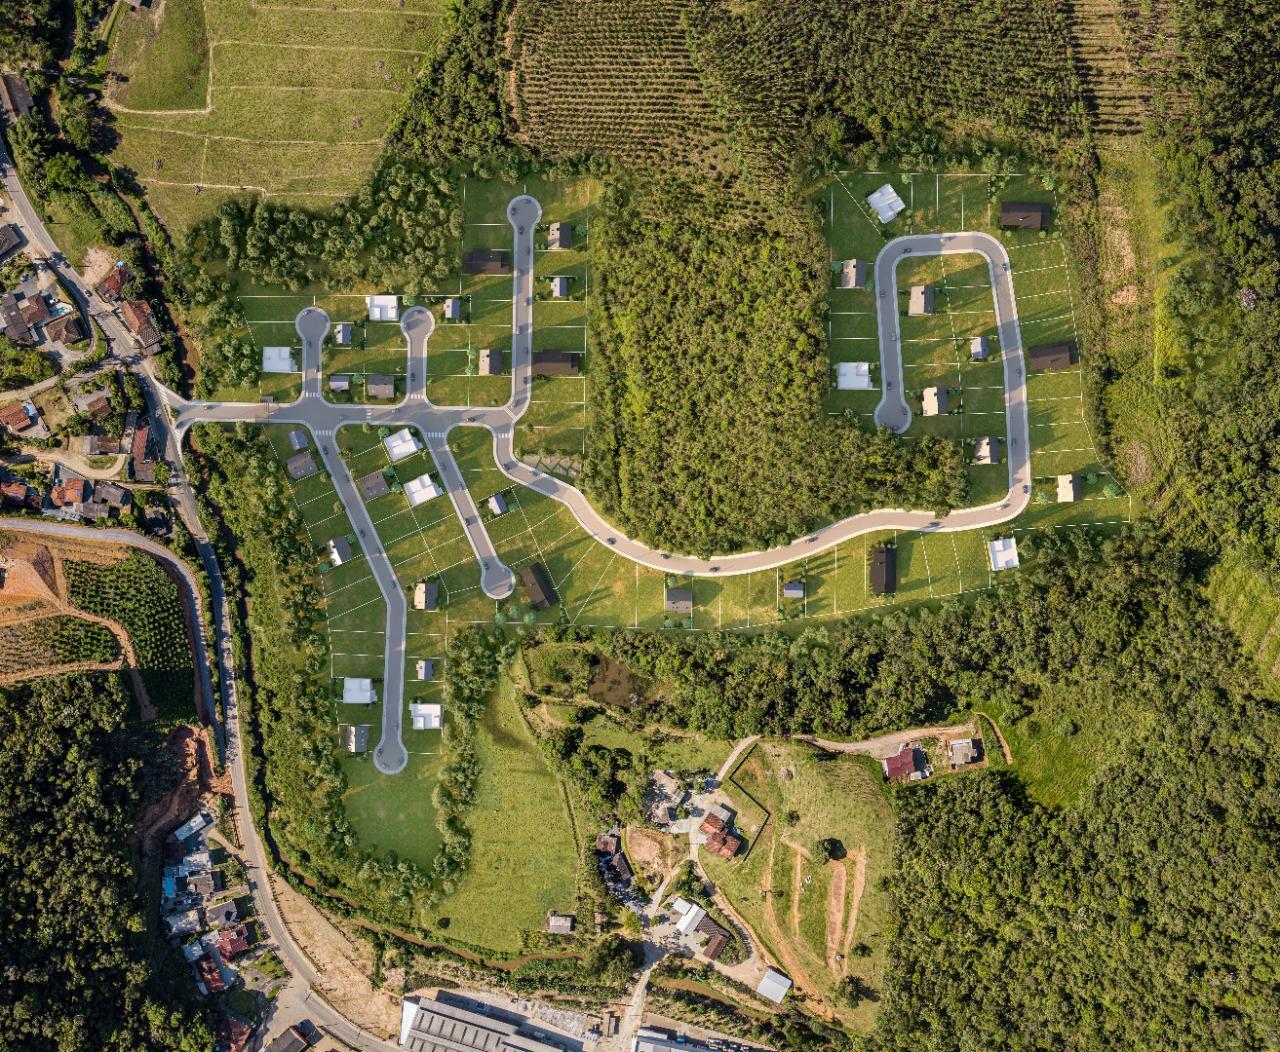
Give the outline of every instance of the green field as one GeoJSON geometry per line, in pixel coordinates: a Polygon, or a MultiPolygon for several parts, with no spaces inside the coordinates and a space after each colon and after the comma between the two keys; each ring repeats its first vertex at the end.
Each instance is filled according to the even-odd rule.
{"type": "Polygon", "coordinates": [[[359,185],[381,151],[382,136],[403,105],[418,71],[426,64],[440,37],[446,5],[438,0],[404,0],[396,4],[338,0],[318,6],[288,2],[263,6],[246,0],[167,0],[151,7],[121,13],[113,37],[109,69],[118,76],[108,95],[121,139],[112,160],[136,171],[165,223],[181,228],[212,212],[226,196],[248,191],[318,206],[344,196],[359,185]]]}
{"type": "Polygon", "coordinates": [[[730,861],[701,851],[700,864],[799,988],[825,999],[852,1028],[869,1030],[877,1008],[869,999],[853,1010],[831,999],[835,986],[847,976],[857,976],[876,990],[881,989],[887,954],[886,926],[891,900],[881,881],[892,867],[893,817],[880,777],[855,757],[832,757],[799,742],[761,741],[743,758],[723,787],[738,814],[738,827],[748,836],[749,850],[730,861]],[[811,848],[819,838],[836,838],[846,851],[843,860],[820,865],[812,859],[811,848]]]}

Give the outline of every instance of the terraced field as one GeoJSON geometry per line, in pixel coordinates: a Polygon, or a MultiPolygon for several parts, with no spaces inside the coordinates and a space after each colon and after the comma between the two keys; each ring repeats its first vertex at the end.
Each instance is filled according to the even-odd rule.
{"type": "Polygon", "coordinates": [[[163,0],[152,7],[121,15],[112,42],[108,99],[121,139],[112,159],[135,170],[164,221],[181,229],[211,211],[228,195],[249,192],[317,205],[343,196],[360,184],[380,152],[382,137],[405,101],[414,78],[437,44],[441,27],[442,0],[332,0],[321,5],[292,0],[275,3],[235,0],[163,0]]]}

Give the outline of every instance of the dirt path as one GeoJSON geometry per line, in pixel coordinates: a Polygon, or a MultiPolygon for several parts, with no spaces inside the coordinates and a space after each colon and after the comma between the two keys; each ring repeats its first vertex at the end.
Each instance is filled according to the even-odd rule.
{"type": "Polygon", "coordinates": [[[1014,757],[996,721],[984,712],[983,715],[992,728],[998,742],[1007,765],[1012,766],[1014,762],[1014,757]]]}
{"type": "Polygon", "coordinates": [[[832,867],[832,878],[828,896],[826,926],[826,955],[828,967],[834,977],[840,977],[843,972],[842,964],[835,958],[840,955],[845,936],[845,901],[848,879],[846,866],[843,861],[833,860],[828,865],[832,867]]]}
{"type": "Polygon", "coordinates": [[[803,868],[804,858],[800,851],[793,849],[793,890],[790,913],[792,933],[794,937],[799,938],[800,930],[800,901],[803,890],[803,868]]]}
{"type": "Polygon", "coordinates": [[[784,972],[791,978],[796,989],[804,994],[810,1007],[827,1019],[834,1018],[834,1013],[817,994],[815,985],[791,947],[791,943],[780,926],[773,901],[772,874],[776,841],[771,847],[769,859],[762,876],[763,910],[766,924],[780,958],[779,962],[784,972]]]}
{"type": "Polygon", "coordinates": [[[975,736],[976,730],[973,724],[912,728],[857,742],[840,742],[807,735],[797,735],[795,740],[803,741],[829,752],[851,755],[867,755],[882,758],[893,755],[906,743],[925,737],[950,738],[975,736]]]}
{"type": "Polygon", "coordinates": [[[846,956],[846,964],[852,946],[857,924],[860,902],[865,887],[866,869],[866,847],[859,847],[853,856],[854,864],[854,881],[841,952],[846,956]]]}

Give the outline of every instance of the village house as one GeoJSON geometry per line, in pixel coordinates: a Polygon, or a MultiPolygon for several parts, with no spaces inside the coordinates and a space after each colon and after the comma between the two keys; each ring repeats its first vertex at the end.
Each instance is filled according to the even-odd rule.
{"type": "Polygon", "coordinates": [[[566,250],[573,247],[574,229],[571,224],[564,222],[555,222],[550,224],[548,235],[547,247],[549,251],[566,250]]]}
{"type": "Polygon", "coordinates": [[[534,610],[545,610],[559,601],[557,594],[544,566],[535,562],[521,568],[520,573],[530,604],[534,610]]]}

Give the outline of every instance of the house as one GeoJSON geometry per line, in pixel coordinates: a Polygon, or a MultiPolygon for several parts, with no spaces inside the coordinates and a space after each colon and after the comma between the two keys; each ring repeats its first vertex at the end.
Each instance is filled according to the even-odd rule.
{"type": "Polygon", "coordinates": [[[195,963],[199,984],[203,992],[210,995],[220,993],[225,990],[225,984],[218,964],[209,954],[199,958],[195,963]]]}
{"type": "Polygon", "coordinates": [[[372,399],[383,399],[387,400],[396,398],[396,388],[395,377],[390,374],[368,373],[366,377],[366,396],[372,399]]]}
{"type": "Polygon", "coordinates": [[[178,913],[171,914],[163,918],[168,933],[173,936],[193,935],[201,926],[201,917],[199,911],[194,909],[178,913]]]}
{"type": "Polygon", "coordinates": [[[713,961],[718,959],[728,945],[730,940],[728,934],[722,930],[711,935],[703,948],[702,952],[705,957],[713,961]]]}
{"type": "Polygon", "coordinates": [[[494,516],[500,516],[506,513],[508,509],[504,496],[500,493],[495,493],[488,498],[487,507],[494,516]]]}
{"type": "Polygon", "coordinates": [[[989,562],[991,570],[995,572],[1008,569],[1017,568],[1019,564],[1016,539],[1011,537],[994,540],[988,543],[989,562]]]}
{"type": "Polygon", "coordinates": [[[548,235],[547,248],[552,251],[569,249],[573,247],[574,229],[571,224],[564,222],[555,222],[550,224],[548,235]]]}
{"type": "Polygon", "coordinates": [[[757,994],[775,1003],[781,1003],[792,984],[791,980],[784,974],[771,967],[768,968],[756,989],[757,994]]]}
{"type": "Polygon", "coordinates": [[[332,566],[337,567],[351,561],[353,557],[353,551],[351,543],[344,535],[331,539],[327,544],[328,555],[332,566]]]}
{"type": "Polygon", "coordinates": [[[126,300],[121,303],[120,310],[123,321],[131,331],[140,348],[145,351],[155,347],[161,339],[155,328],[151,309],[148,303],[142,300],[126,300]]]}
{"type": "Polygon", "coordinates": [[[306,431],[299,429],[294,429],[289,432],[288,438],[291,448],[295,453],[307,449],[310,444],[309,437],[306,431]]]}
{"type": "Polygon", "coordinates": [[[581,354],[576,352],[544,351],[533,354],[531,373],[535,376],[575,376],[580,375],[580,366],[581,354]]]}
{"type": "Polygon", "coordinates": [[[685,587],[667,587],[665,591],[665,613],[683,616],[691,616],[693,612],[693,593],[691,588],[685,587]]]}
{"type": "Polygon", "coordinates": [[[35,336],[23,318],[22,311],[18,303],[17,298],[11,291],[0,295],[0,327],[7,338],[18,345],[28,345],[35,342],[35,336]]]}
{"type": "Polygon", "coordinates": [[[953,769],[978,762],[981,755],[978,740],[971,738],[953,739],[948,746],[950,764],[953,769]]]}
{"type": "Polygon", "coordinates": [[[558,602],[558,596],[544,566],[539,563],[532,563],[521,568],[520,575],[528,596],[530,603],[534,610],[544,610],[558,602]]]}
{"type": "Polygon", "coordinates": [[[1034,346],[1027,350],[1027,369],[1059,370],[1068,368],[1078,361],[1078,348],[1075,341],[1062,341],[1064,342],[1034,346]]]}
{"type": "Polygon", "coordinates": [[[842,362],[837,364],[837,390],[871,390],[873,386],[870,370],[870,363],[864,362],[842,362]]]}
{"type": "Polygon", "coordinates": [[[374,689],[370,678],[345,677],[343,681],[343,694],[342,701],[346,704],[371,704],[377,701],[377,694],[374,689]]]}
{"type": "Polygon", "coordinates": [[[27,298],[27,299],[20,309],[22,317],[28,326],[33,327],[44,324],[52,319],[53,315],[43,294],[37,292],[27,298]]]}
{"type": "Polygon", "coordinates": [[[432,680],[434,671],[434,659],[426,658],[428,659],[417,659],[415,669],[418,681],[426,682],[432,680]]]}
{"type": "Polygon", "coordinates": [[[792,580],[783,584],[782,589],[782,599],[789,601],[800,601],[804,600],[806,594],[806,590],[804,582],[800,580],[792,580]]]}
{"type": "Polygon", "coordinates": [[[124,287],[133,277],[132,272],[126,263],[118,261],[113,269],[97,286],[95,290],[100,298],[108,303],[115,303],[121,300],[124,287]]]}
{"type": "Polygon", "coordinates": [[[498,276],[510,274],[510,251],[500,250],[471,249],[463,253],[463,274],[468,275],[498,276]]]}
{"type": "Polygon", "coordinates": [[[290,477],[296,481],[309,477],[317,473],[318,469],[312,451],[308,450],[291,456],[286,462],[286,469],[290,477]]]}
{"type": "Polygon", "coordinates": [[[554,276],[551,280],[551,293],[554,298],[564,299],[568,297],[570,293],[571,278],[568,276],[554,276]]]}
{"type": "Polygon", "coordinates": [[[81,519],[88,521],[100,521],[109,517],[111,508],[104,502],[95,500],[76,506],[75,510],[81,519]]]}
{"type": "Polygon", "coordinates": [[[478,356],[478,372],[480,376],[490,376],[501,375],[504,370],[503,351],[490,348],[480,350],[478,356]]]}
{"type": "Polygon", "coordinates": [[[979,362],[988,360],[990,356],[990,350],[987,338],[983,336],[973,336],[970,341],[970,359],[974,362],[979,362]]]}
{"type": "Polygon", "coordinates": [[[88,480],[78,477],[64,477],[63,481],[54,484],[48,492],[48,502],[51,508],[66,508],[86,503],[91,498],[92,488],[88,480]]]}
{"type": "Polygon", "coordinates": [[[876,213],[881,223],[886,225],[890,222],[906,208],[906,204],[891,184],[886,183],[866,197],[867,203],[876,213]]]}
{"type": "Polygon", "coordinates": [[[696,931],[697,927],[707,916],[705,909],[695,904],[682,899],[677,899],[673,906],[673,910],[680,912],[680,919],[676,924],[677,931],[684,936],[692,935],[696,931]],[[679,906],[682,902],[684,907],[683,911],[679,911],[679,906]]]}
{"type": "Polygon", "coordinates": [[[404,484],[403,491],[408,500],[410,507],[415,507],[442,495],[443,491],[429,475],[424,474],[404,484]]]}
{"type": "Polygon", "coordinates": [[[38,414],[30,403],[12,402],[0,408],[0,424],[7,428],[13,434],[20,434],[34,427],[38,418],[38,414]]]}
{"type": "Polygon", "coordinates": [[[444,319],[450,321],[461,321],[463,317],[463,303],[461,297],[448,297],[444,303],[444,319]]]}
{"type": "Polygon", "coordinates": [[[391,493],[390,486],[385,475],[380,470],[372,472],[358,480],[357,486],[364,500],[371,501],[391,493]]]}
{"type": "Polygon", "coordinates": [[[352,341],[352,325],[349,323],[337,323],[334,328],[334,340],[336,345],[343,346],[349,346],[352,341]]]}
{"type": "Polygon", "coordinates": [[[234,924],[239,920],[238,913],[234,900],[230,900],[206,908],[206,923],[212,927],[218,928],[234,924]]]}
{"type": "Polygon", "coordinates": [[[709,808],[700,826],[700,831],[706,834],[727,832],[730,828],[733,820],[733,812],[723,804],[717,804],[709,808]]]}
{"type": "Polygon", "coordinates": [[[915,748],[911,743],[901,747],[897,753],[882,759],[882,767],[887,780],[919,780],[927,775],[928,770],[926,757],[922,750],[915,748]]]}
{"type": "Polygon", "coordinates": [[[1057,476],[1057,503],[1072,503],[1081,499],[1081,480],[1079,475],[1072,473],[1057,476]]]}
{"type": "Polygon", "coordinates": [[[925,417],[944,415],[949,411],[948,388],[937,386],[925,388],[922,393],[922,410],[925,417]]]}
{"type": "Polygon", "coordinates": [[[262,373],[275,374],[291,373],[298,371],[290,347],[276,345],[262,347],[261,369],[262,373]]]}
{"type": "Polygon", "coordinates": [[[882,544],[872,548],[869,576],[872,593],[878,595],[893,594],[896,590],[896,549],[882,544]]]}
{"type": "Polygon", "coordinates": [[[839,273],[838,284],[840,288],[849,288],[860,289],[865,288],[867,282],[868,268],[865,261],[857,259],[850,259],[842,262],[839,273]]]}
{"type": "Polygon", "coordinates": [[[994,465],[999,463],[1001,454],[999,437],[979,437],[976,441],[975,446],[974,463],[981,465],[994,465]]]}
{"type": "Polygon", "coordinates": [[[382,440],[386,449],[391,462],[395,463],[408,457],[421,450],[422,445],[409,428],[404,428],[382,440]]]}
{"type": "Polygon", "coordinates": [[[95,487],[95,499],[103,502],[115,508],[120,508],[128,504],[131,499],[130,491],[111,481],[101,481],[95,487]]]}
{"type": "Polygon", "coordinates": [[[339,727],[340,738],[346,751],[352,754],[362,754],[368,750],[369,730],[368,725],[352,725],[344,724],[339,727]]]}
{"type": "Polygon", "coordinates": [[[547,921],[546,925],[548,933],[560,935],[569,935],[573,933],[576,925],[576,918],[572,915],[560,914],[550,910],[547,915],[547,921]]]}
{"type": "Polygon", "coordinates": [[[601,833],[597,835],[595,849],[598,854],[608,856],[617,853],[620,849],[620,839],[616,834],[610,833],[601,833]]]}
{"type": "Polygon", "coordinates": [[[250,1025],[233,1014],[227,1013],[222,1016],[219,1024],[215,1046],[215,1052],[245,1052],[254,1029],[250,1025]]]}
{"type": "Polygon", "coordinates": [[[1011,202],[1001,202],[999,224],[1000,228],[1013,229],[1044,230],[1051,224],[1051,206],[1045,203],[1011,202]]]}
{"type": "Polygon", "coordinates": [[[611,876],[614,881],[625,885],[633,879],[633,872],[623,852],[619,850],[603,860],[604,875],[607,881],[611,876]]]}
{"type": "Polygon", "coordinates": [[[335,374],[329,377],[329,390],[335,392],[348,392],[350,389],[350,376],[347,374],[335,374]]]}
{"type": "Polygon", "coordinates": [[[438,608],[439,590],[439,583],[434,580],[418,582],[414,588],[414,610],[434,611],[438,608]]]}
{"type": "Polygon", "coordinates": [[[727,859],[734,857],[741,848],[743,841],[740,837],[728,832],[722,833],[712,833],[707,836],[704,846],[710,851],[720,857],[727,859]]]}
{"type": "Polygon", "coordinates": [[[395,295],[371,295],[365,297],[368,313],[368,320],[376,322],[380,321],[395,322],[399,320],[399,297],[395,295]]]}
{"type": "Polygon", "coordinates": [[[130,477],[135,481],[147,483],[155,482],[155,463],[150,454],[150,425],[145,423],[135,428],[130,449],[130,477]]]}
{"type": "Polygon", "coordinates": [[[297,1026],[290,1026],[288,1030],[279,1036],[266,1048],[265,1052],[306,1052],[309,1046],[306,1036],[297,1026]]]}
{"type": "Polygon", "coordinates": [[[30,499],[30,489],[25,482],[15,481],[0,484],[0,498],[3,502],[17,506],[28,506],[30,499]]]}
{"type": "Polygon", "coordinates": [[[81,446],[85,456],[115,455],[119,453],[120,440],[118,437],[106,434],[99,430],[96,430],[87,435],[81,436],[81,446]]]}
{"type": "Polygon", "coordinates": [[[5,113],[10,121],[30,115],[34,104],[30,91],[25,79],[20,73],[0,74],[0,101],[3,105],[5,113]]]}
{"type": "Polygon", "coordinates": [[[437,703],[411,703],[409,707],[412,728],[416,730],[422,730],[441,729],[443,718],[441,705],[437,703]]]}
{"type": "Polygon", "coordinates": [[[911,286],[909,297],[908,315],[913,317],[934,315],[935,311],[935,288],[930,284],[911,286]]]}
{"type": "Polygon", "coordinates": [[[180,843],[213,825],[213,818],[203,811],[199,811],[175,830],[171,836],[174,841],[180,843]]]}
{"type": "Polygon", "coordinates": [[[0,225],[0,261],[22,245],[22,237],[17,227],[11,224],[0,225]]]}
{"type": "Polygon", "coordinates": [[[100,421],[111,415],[111,408],[110,393],[105,387],[86,392],[82,388],[71,400],[72,408],[80,415],[95,421],[100,421]]]}
{"type": "Polygon", "coordinates": [[[207,897],[212,895],[222,890],[221,874],[216,871],[204,872],[187,878],[187,891],[192,894],[207,897]]]}

